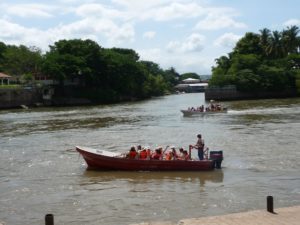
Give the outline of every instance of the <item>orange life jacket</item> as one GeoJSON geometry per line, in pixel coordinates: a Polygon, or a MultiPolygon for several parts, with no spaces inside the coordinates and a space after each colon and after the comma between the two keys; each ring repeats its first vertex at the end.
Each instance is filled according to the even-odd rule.
{"type": "Polygon", "coordinates": [[[168,152],[167,154],[166,152],[165,159],[168,160],[172,160],[173,155],[171,154],[173,153],[168,152]]]}
{"type": "Polygon", "coordinates": [[[146,159],[147,157],[147,151],[145,150],[143,150],[139,153],[140,159],[146,159]]]}
{"type": "Polygon", "coordinates": [[[129,154],[129,158],[131,159],[135,159],[135,158],[137,154],[137,152],[135,151],[130,151],[129,154]]]}

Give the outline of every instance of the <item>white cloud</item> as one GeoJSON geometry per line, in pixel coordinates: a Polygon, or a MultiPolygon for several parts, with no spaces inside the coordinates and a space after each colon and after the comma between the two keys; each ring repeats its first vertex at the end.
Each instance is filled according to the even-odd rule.
{"type": "Polygon", "coordinates": [[[87,19],[80,20],[70,24],[61,26],[57,28],[51,30],[51,33],[56,33],[55,37],[68,38],[81,38],[84,36],[92,37],[96,38],[95,41],[99,41],[103,36],[107,40],[107,44],[114,46],[114,45],[118,45],[123,42],[132,42],[134,39],[135,33],[133,25],[129,23],[125,23],[121,25],[119,25],[108,19],[99,19],[85,18],[87,19]]]}
{"type": "Polygon", "coordinates": [[[246,24],[239,22],[236,21],[232,18],[237,16],[236,12],[233,10],[229,8],[211,8],[210,7],[209,12],[205,18],[197,23],[195,27],[196,29],[209,30],[215,30],[225,28],[247,28],[246,24]]]}
{"type": "Polygon", "coordinates": [[[123,7],[130,11],[144,11],[153,8],[170,3],[173,0],[153,0],[149,1],[133,0],[112,0],[112,2],[123,7]]]}
{"type": "Polygon", "coordinates": [[[205,37],[202,35],[194,33],[195,34],[192,34],[188,37],[182,42],[176,41],[171,41],[167,46],[167,50],[170,52],[177,52],[181,53],[188,52],[197,52],[202,51],[204,47],[205,37]]]}
{"type": "Polygon", "coordinates": [[[17,5],[7,5],[6,8],[5,12],[11,15],[12,15],[25,18],[40,17],[48,18],[53,16],[51,12],[51,11],[55,10],[53,9],[55,8],[48,5],[38,4],[19,4],[17,5]]]}
{"type": "Polygon", "coordinates": [[[142,60],[149,60],[158,63],[162,69],[170,69],[168,68],[173,67],[175,68],[177,72],[181,73],[192,72],[196,72],[200,74],[210,74],[211,68],[211,66],[214,60],[213,58],[204,56],[200,57],[198,53],[193,54],[169,54],[169,53],[157,48],[153,48],[155,49],[147,49],[137,50],[142,60]]]}
{"type": "Polygon", "coordinates": [[[2,41],[6,44],[17,45],[35,46],[40,48],[43,50],[47,50],[49,45],[54,41],[58,40],[59,37],[56,37],[55,34],[50,33],[47,31],[42,31],[38,29],[32,28],[27,28],[18,24],[14,23],[4,20],[0,19],[0,41],[2,41]]]}
{"type": "Polygon", "coordinates": [[[157,32],[152,31],[148,31],[144,33],[143,36],[144,38],[151,39],[155,37],[156,33],[157,32]]]}
{"type": "Polygon", "coordinates": [[[169,5],[167,5],[147,11],[147,12],[142,14],[141,17],[144,19],[153,19],[157,21],[169,21],[175,19],[182,18],[186,18],[197,17],[201,15],[205,14],[205,8],[204,8],[199,5],[195,3],[189,3],[181,4],[176,2],[169,5]]]}
{"type": "Polygon", "coordinates": [[[96,17],[97,18],[125,18],[125,15],[123,15],[124,13],[118,10],[113,9],[106,6],[104,6],[100,4],[96,4],[92,3],[94,4],[85,4],[81,5],[75,10],[76,14],[84,18],[96,17]]]}
{"type": "Polygon", "coordinates": [[[224,34],[214,41],[214,46],[220,47],[233,48],[237,42],[242,36],[240,35],[236,35],[232,33],[226,33],[224,34]]]}
{"type": "Polygon", "coordinates": [[[134,41],[135,32],[132,24],[126,23],[119,25],[110,20],[100,19],[95,20],[91,19],[85,19],[81,20],[65,25],[60,25],[56,27],[48,29],[44,31],[37,29],[33,28],[29,28],[4,20],[0,20],[0,40],[8,44],[15,44],[17,45],[21,43],[27,45],[40,47],[45,50],[50,44],[61,39],[84,38],[90,38],[93,40],[100,42],[101,38],[105,39],[108,41],[105,43],[111,47],[119,45],[124,42],[130,42],[134,41]]]}
{"type": "Polygon", "coordinates": [[[292,25],[300,26],[300,19],[291,19],[285,22],[284,23],[283,25],[286,26],[294,26],[292,25]]]}

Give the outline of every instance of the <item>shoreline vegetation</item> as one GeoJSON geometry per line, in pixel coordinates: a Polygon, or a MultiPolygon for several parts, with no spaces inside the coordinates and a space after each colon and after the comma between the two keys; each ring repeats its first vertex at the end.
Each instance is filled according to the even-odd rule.
{"type": "Polygon", "coordinates": [[[255,94],[257,92],[267,93],[268,92],[272,93],[290,91],[295,91],[295,95],[300,94],[300,45],[299,28],[296,26],[292,26],[280,31],[270,31],[269,29],[265,28],[259,31],[259,33],[247,32],[237,43],[233,50],[225,56],[222,56],[216,59],[216,66],[212,67],[212,77],[209,83],[210,88],[217,87],[235,86],[236,90],[242,93],[246,93],[255,94]]]}
{"type": "MultiPolygon", "coordinates": [[[[2,82],[0,86],[1,93],[0,108],[3,104],[4,99],[18,102],[19,83],[25,85],[26,92],[32,89],[38,89],[35,99],[39,99],[51,92],[51,100],[45,103],[41,100],[44,105],[106,104],[147,99],[152,97],[175,93],[174,87],[186,78],[200,78],[199,74],[193,73],[180,74],[172,67],[164,71],[156,62],[140,60],[138,53],[131,49],[115,48],[104,48],[94,41],[90,40],[74,39],[70,40],[60,40],[49,46],[49,51],[44,53],[36,47],[31,47],[10,45],[0,42],[0,72],[9,74],[13,78],[7,86],[2,82]]],[[[300,45],[299,28],[295,25],[280,31],[271,31],[266,28],[259,31],[260,33],[247,32],[237,43],[231,52],[216,59],[216,65],[212,67],[212,75],[209,81],[208,93],[213,93],[214,99],[226,100],[226,97],[221,90],[229,86],[233,87],[237,94],[230,96],[230,100],[248,98],[295,97],[300,95],[300,45]]]]}

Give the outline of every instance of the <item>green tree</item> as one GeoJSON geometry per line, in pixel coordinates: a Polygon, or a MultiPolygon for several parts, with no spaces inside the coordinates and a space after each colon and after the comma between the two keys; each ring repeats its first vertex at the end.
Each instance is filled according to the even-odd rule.
{"type": "Polygon", "coordinates": [[[147,78],[147,76],[144,65],[138,62],[129,54],[124,54],[123,52],[119,53],[120,52],[110,49],[106,49],[105,52],[104,57],[106,64],[105,68],[106,80],[106,88],[110,88],[117,91],[119,95],[127,98],[134,97],[138,98],[143,96],[142,88],[143,84],[147,78]]]}
{"type": "Polygon", "coordinates": [[[238,41],[233,51],[234,54],[254,54],[261,55],[261,54],[263,51],[260,44],[260,36],[257,34],[250,32],[249,32],[245,34],[245,36],[238,41]]]}
{"type": "Polygon", "coordinates": [[[174,67],[172,67],[164,71],[163,76],[164,79],[167,85],[167,89],[170,90],[176,85],[177,85],[179,80],[180,74],[176,71],[174,67]]]}
{"type": "Polygon", "coordinates": [[[240,70],[249,69],[255,72],[258,65],[260,65],[261,61],[259,56],[254,54],[238,54],[233,57],[230,68],[228,69],[227,74],[233,75],[237,75],[237,74],[240,70]]]}
{"type": "Polygon", "coordinates": [[[21,77],[21,82],[27,84],[28,84],[34,81],[34,76],[30,73],[26,73],[28,74],[23,74],[21,77]]]}
{"type": "Polygon", "coordinates": [[[43,72],[49,75],[54,79],[58,80],[62,84],[65,79],[74,79],[76,78],[81,79],[81,85],[91,86],[98,85],[101,80],[99,78],[103,69],[104,65],[102,54],[102,48],[95,42],[91,40],[86,40],[74,39],[72,40],[61,40],[57,42],[52,46],[50,46],[50,51],[45,54],[43,68],[43,72]]]}
{"type": "Polygon", "coordinates": [[[138,61],[140,57],[139,57],[138,53],[137,53],[133,50],[132,49],[116,48],[112,48],[111,50],[115,52],[120,54],[125,55],[129,58],[134,61],[138,61]]]}
{"type": "MultiPolygon", "coordinates": [[[[221,56],[220,58],[216,59],[215,60],[217,67],[221,69],[222,71],[222,73],[226,74],[231,65],[231,61],[230,58],[229,58],[225,56],[221,56]]],[[[215,68],[214,66],[213,69],[215,68]]]]}
{"type": "Polygon", "coordinates": [[[236,76],[236,80],[235,82],[238,90],[247,92],[251,91],[251,92],[255,91],[260,90],[260,85],[261,80],[260,77],[251,70],[249,69],[243,69],[239,71],[238,72],[236,76]]]}
{"type": "Polygon", "coordinates": [[[196,73],[183,73],[185,74],[181,74],[179,80],[181,80],[182,82],[182,80],[190,78],[197,79],[201,80],[200,76],[196,73]]]}
{"type": "Polygon", "coordinates": [[[3,63],[4,65],[4,53],[6,49],[6,45],[2,42],[0,42],[0,71],[3,71],[4,67],[3,63]]]}
{"type": "Polygon", "coordinates": [[[42,61],[42,59],[41,50],[35,47],[31,47],[29,48],[23,45],[17,46],[11,45],[7,45],[3,54],[3,70],[9,74],[16,76],[20,78],[23,74],[31,73],[32,74],[36,74],[40,73],[40,69],[42,61]]]}
{"type": "Polygon", "coordinates": [[[164,72],[164,70],[160,68],[160,66],[156,63],[149,61],[140,61],[141,64],[144,65],[145,69],[150,73],[155,76],[158,75],[162,75],[164,72]]]}
{"type": "Polygon", "coordinates": [[[258,72],[261,78],[261,85],[263,89],[270,91],[280,91],[285,89],[292,86],[291,85],[289,78],[290,75],[286,72],[284,68],[280,68],[273,66],[262,65],[258,68],[258,72]]]}

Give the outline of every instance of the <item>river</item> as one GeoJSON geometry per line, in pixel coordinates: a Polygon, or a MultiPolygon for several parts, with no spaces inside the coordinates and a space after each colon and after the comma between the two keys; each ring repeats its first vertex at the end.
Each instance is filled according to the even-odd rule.
{"type": "Polygon", "coordinates": [[[205,103],[203,92],[192,94],[170,95],[145,101],[101,106],[21,109],[0,111],[0,223],[18,225],[29,224],[33,225],[44,224],[44,216],[49,213],[55,214],[55,224],[64,225],[125,225],[144,222],[167,221],[175,222],[185,218],[225,214],[266,208],[266,196],[270,195],[274,196],[274,208],[300,205],[300,98],[268,100],[234,101],[223,102],[230,110],[225,114],[184,117],[179,110],[192,106],[198,106],[205,103]],[[134,145],[141,144],[153,147],[171,145],[187,147],[196,142],[198,133],[202,134],[206,144],[212,150],[223,150],[224,155],[223,168],[212,172],[111,172],[87,171],[85,162],[74,149],[76,145],[102,148],[112,151],[125,151],[134,145]]]}

